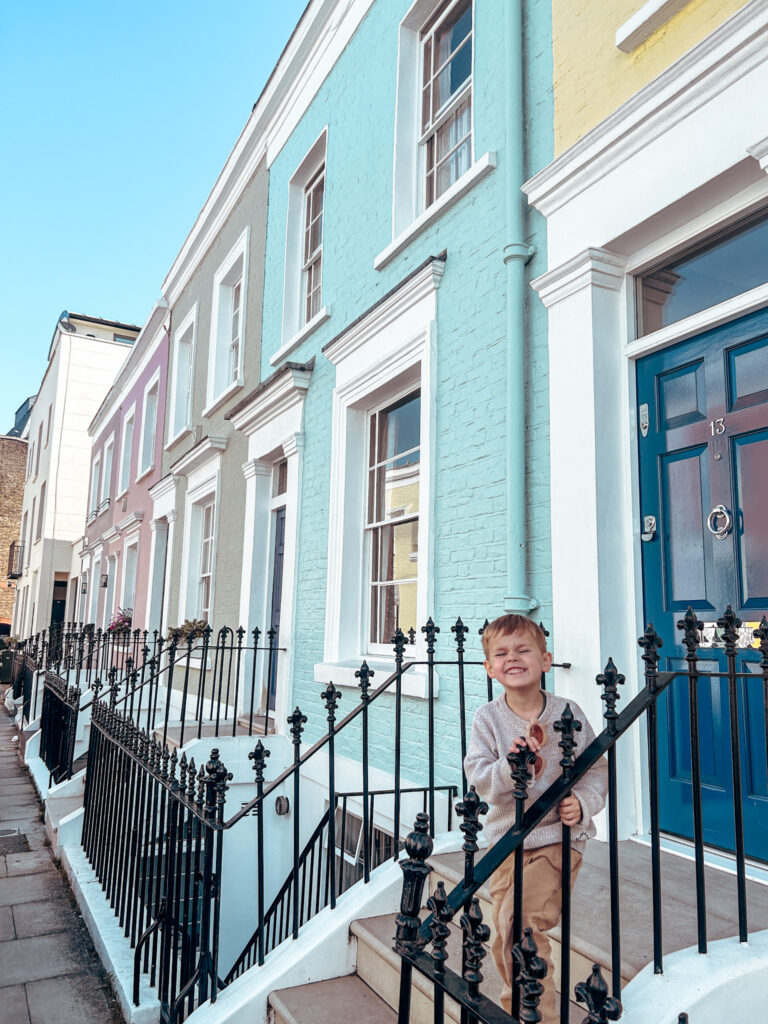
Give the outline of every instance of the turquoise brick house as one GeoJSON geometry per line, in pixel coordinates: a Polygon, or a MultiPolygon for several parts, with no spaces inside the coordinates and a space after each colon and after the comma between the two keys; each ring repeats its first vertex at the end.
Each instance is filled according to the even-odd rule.
{"type": "MultiPolygon", "coordinates": [[[[421,626],[430,615],[442,629],[437,651],[455,650],[449,627],[460,614],[468,627],[468,657],[479,657],[478,626],[505,610],[530,612],[547,623],[550,618],[548,407],[545,310],[526,283],[544,266],[543,219],[528,211],[520,186],[526,175],[552,158],[551,39],[547,5],[527,5],[524,19],[502,0],[443,2],[335,4],[321,53],[301,37],[302,23],[319,14],[311,5],[280,62],[301,44],[311,53],[296,78],[291,108],[266,143],[269,178],[260,385],[227,415],[250,439],[244,564],[254,570],[242,589],[241,620],[279,625],[283,654],[270,697],[279,729],[296,703],[309,715],[305,740],[318,737],[326,725],[318,695],[330,680],[344,692],[340,712],[350,711],[359,697],[355,673],[364,657],[381,683],[393,666],[389,638],[396,627],[418,630],[411,654],[424,655],[421,626]],[[381,440],[375,451],[368,444],[373,429],[381,440]]],[[[423,735],[425,676],[415,673],[407,685],[414,724],[402,765],[415,771],[423,735]]],[[[391,760],[391,715],[381,701],[371,725],[372,750],[391,760]]],[[[437,705],[437,724],[456,731],[456,685],[445,676],[437,705]]],[[[458,767],[459,745],[446,735],[437,752],[438,776],[458,767]]],[[[485,694],[485,676],[476,670],[469,685],[470,713],[485,694]]]]}

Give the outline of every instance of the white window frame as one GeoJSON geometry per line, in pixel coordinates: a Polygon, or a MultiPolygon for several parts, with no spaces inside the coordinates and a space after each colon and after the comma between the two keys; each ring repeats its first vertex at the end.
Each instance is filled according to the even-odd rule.
{"type": "Polygon", "coordinates": [[[90,592],[85,595],[87,600],[89,613],[87,621],[95,625],[97,621],[98,611],[100,572],[101,560],[98,558],[92,561],[89,577],[92,581],[90,585],[90,592]]]}
{"type": "MultiPolygon", "coordinates": [[[[432,261],[337,340],[325,353],[336,368],[332,422],[327,591],[323,662],[315,666],[315,681],[350,686],[358,684],[354,674],[364,656],[375,670],[377,650],[371,651],[368,635],[368,569],[365,559],[364,525],[368,456],[368,419],[370,412],[418,389],[421,394],[420,446],[421,450],[417,618],[422,625],[433,611],[433,572],[432,527],[433,519],[436,369],[436,293],[445,266],[442,261],[432,261]]],[[[416,670],[404,679],[404,691],[415,696],[426,695],[426,675],[416,670]]],[[[423,634],[417,633],[415,658],[425,653],[423,634]]],[[[391,668],[392,648],[378,664],[383,672],[391,668]]]]}
{"type": "MultiPolygon", "coordinates": [[[[468,97],[470,105],[469,128],[470,167],[473,161],[474,148],[473,135],[473,79],[471,66],[469,78],[449,100],[431,118],[429,125],[425,130],[421,117],[419,123],[419,172],[421,199],[421,210],[425,210],[440,198],[448,189],[437,195],[437,166],[435,165],[433,199],[427,200],[427,150],[430,140],[436,139],[441,128],[450,121],[457,110],[468,97]]],[[[423,29],[420,33],[419,54],[420,74],[420,93],[423,93],[423,76],[427,41],[433,50],[437,31],[453,12],[455,8],[468,3],[472,13],[471,37],[469,41],[470,61],[474,60],[474,17],[473,0],[454,0],[441,12],[422,39],[423,29]]],[[[431,75],[431,83],[434,84],[436,76],[431,75]]],[[[418,105],[422,110],[422,102],[418,105]]]]}
{"type": "Polygon", "coordinates": [[[101,485],[101,451],[99,451],[93,459],[91,474],[90,499],[89,502],[89,516],[95,514],[98,508],[98,501],[101,485]]]}
{"type": "Polygon", "coordinates": [[[281,348],[271,357],[270,364],[275,365],[289,354],[330,316],[330,307],[327,303],[321,306],[312,318],[307,321],[305,316],[306,300],[304,274],[304,235],[306,224],[306,187],[315,179],[322,168],[324,177],[323,236],[325,241],[327,181],[327,145],[328,129],[326,125],[289,180],[286,225],[283,302],[282,339],[281,348]]]}
{"type": "Polygon", "coordinates": [[[46,429],[45,447],[47,448],[49,444],[50,438],[50,433],[52,414],[52,404],[49,404],[46,429]]]}
{"type": "Polygon", "coordinates": [[[188,434],[191,428],[193,390],[194,386],[194,370],[197,341],[197,324],[198,304],[196,301],[174,332],[170,412],[167,433],[166,449],[168,449],[183,437],[188,434]],[[182,345],[187,352],[189,364],[188,369],[188,379],[184,395],[179,395],[182,345]],[[184,414],[181,423],[177,428],[178,414],[182,410],[184,414]]]}
{"type": "MultiPolygon", "coordinates": [[[[438,198],[428,207],[424,208],[424,177],[421,152],[421,93],[422,55],[421,30],[441,4],[436,0],[416,0],[400,23],[399,32],[394,151],[392,217],[392,241],[374,259],[374,269],[382,269],[416,237],[494,169],[497,162],[495,151],[489,151],[478,157],[475,150],[476,134],[475,116],[476,104],[472,104],[470,115],[471,153],[469,168],[438,198]]],[[[476,38],[473,6],[472,53],[472,85],[474,89],[476,38]]]]}
{"type": "Polygon", "coordinates": [[[139,562],[139,537],[137,532],[131,536],[126,538],[123,545],[122,558],[122,568],[120,590],[120,602],[119,606],[121,609],[130,608],[133,614],[135,611],[135,601],[138,588],[139,562]],[[129,604],[126,585],[128,570],[128,554],[131,549],[135,549],[135,577],[133,583],[133,592],[129,604]]]}
{"type": "MultiPolygon", "coordinates": [[[[392,646],[371,641],[370,636],[372,608],[371,603],[371,593],[375,584],[372,578],[372,546],[378,533],[387,525],[396,525],[401,521],[395,518],[368,523],[369,467],[369,460],[366,455],[365,464],[365,513],[363,519],[363,569],[365,576],[364,608],[366,613],[362,622],[367,634],[363,644],[363,654],[373,653],[385,657],[391,655],[392,646]]],[[[378,402],[366,412],[366,441],[369,437],[371,420],[374,415],[383,411],[410,395],[419,394],[420,404],[420,423],[424,413],[423,404],[418,384],[406,383],[404,387],[398,394],[389,390],[384,401],[378,402]]],[[[420,521],[420,511],[403,519],[402,522],[420,521]]],[[[422,477],[421,449],[419,445],[419,485],[422,477]]],[[[416,587],[420,584],[418,569],[420,557],[417,561],[416,587]]],[[[424,623],[420,621],[414,624],[417,629],[424,623]]],[[[385,587],[380,585],[378,590],[383,591],[385,587]]]]}
{"type": "Polygon", "coordinates": [[[218,527],[220,508],[221,450],[215,450],[187,474],[187,492],[185,500],[184,531],[182,546],[182,563],[179,593],[179,618],[196,618],[199,610],[199,591],[202,515],[204,505],[214,502],[214,515],[210,601],[211,614],[215,608],[216,564],[218,545],[218,527]]]}
{"type": "Polygon", "coordinates": [[[138,452],[138,468],[136,480],[137,483],[155,468],[155,464],[157,441],[157,428],[160,404],[159,400],[160,396],[159,391],[160,368],[158,368],[148,382],[143,392],[140,440],[138,452]],[[145,437],[147,425],[147,401],[150,394],[155,387],[157,388],[157,399],[154,416],[153,431],[153,439],[151,451],[151,460],[148,465],[144,463],[144,455],[145,437]]]}
{"type": "Polygon", "coordinates": [[[132,454],[134,446],[136,419],[136,403],[134,402],[123,419],[121,430],[120,461],[119,465],[118,490],[116,497],[119,498],[126,494],[130,485],[131,475],[131,466],[132,454]],[[131,424],[131,438],[130,445],[126,445],[127,427],[131,424]]]}
{"type": "Polygon", "coordinates": [[[40,457],[43,446],[43,423],[41,419],[38,429],[38,437],[36,450],[35,467],[34,476],[37,477],[39,473],[40,463],[40,457]]]}
{"type": "Polygon", "coordinates": [[[326,167],[324,161],[304,188],[304,220],[302,236],[301,317],[303,327],[318,315],[322,302],[323,248],[323,233],[325,213],[325,197],[326,167]],[[321,223],[319,243],[313,248],[308,248],[312,228],[319,219],[321,223]],[[322,208],[319,214],[314,209],[314,197],[321,183],[323,192],[322,208]],[[313,293],[318,293],[316,309],[312,299],[313,293]],[[315,271],[320,283],[314,284],[315,271]]]}
{"type": "Polygon", "coordinates": [[[114,609],[115,587],[115,581],[117,569],[117,555],[114,554],[107,557],[107,573],[108,579],[105,597],[104,607],[102,617],[102,628],[106,629],[110,622],[114,609]]]}
{"type": "Polygon", "coordinates": [[[201,415],[210,416],[225,402],[243,387],[244,346],[246,326],[248,263],[250,228],[246,227],[214,274],[211,320],[206,406],[201,415]],[[239,349],[236,368],[230,365],[232,314],[232,299],[234,288],[240,283],[239,349]],[[223,378],[217,378],[217,372],[223,365],[226,369],[223,378]]]}
{"type": "Polygon", "coordinates": [[[114,464],[115,435],[113,430],[103,446],[102,466],[99,507],[98,506],[99,513],[108,507],[111,494],[111,480],[114,464]]]}
{"type": "Polygon", "coordinates": [[[39,494],[37,514],[37,522],[35,528],[35,541],[38,541],[42,538],[44,530],[44,522],[46,507],[46,500],[47,494],[46,481],[43,481],[39,494]]]}
{"type": "Polygon", "coordinates": [[[209,622],[211,617],[214,568],[214,555],[216,535],[216,503],[215,498],[211,497],[200,504],[200,531],[198,585],[197,612],[195,617],[209,622]],[[206,577],[208,581],[208,590],[207,607],[203,603],[203,588],[206,577]],[[206,535],[205,526],[208,510],[210,510],[210,534],[206,535]]]}

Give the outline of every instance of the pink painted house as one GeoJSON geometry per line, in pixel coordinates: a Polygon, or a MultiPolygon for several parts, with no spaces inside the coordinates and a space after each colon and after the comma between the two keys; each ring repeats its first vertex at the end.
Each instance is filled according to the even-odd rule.
{"type": "Polygon", "coordinates": [[[152,577],[164,574],[165,545],[157,543],[158,535],[153,518],[153,503],[149,491],[161,476],[168,349],[168,307],[161,301],[154,308],[88,429],[92,440],[91,463],[85,534],[80,551],[80,582],[77,606],[72,617],[105,629],[121,610],[130,609],[132,628],[151,629],[161,624],[162,586],[152,588],[152,577]]]}

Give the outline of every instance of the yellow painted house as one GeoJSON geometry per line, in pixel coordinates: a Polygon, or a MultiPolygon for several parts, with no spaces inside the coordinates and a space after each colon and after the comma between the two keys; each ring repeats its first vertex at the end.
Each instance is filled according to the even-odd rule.
{"type": "MultiPolygon", "coordinates": [[[[745,675],[737,694],[715,676],[698,693],[698,722],[692,718],[686,679],[674,684],[661,703],[658,751],[660,822],[667,850],[690,857],[696,830],[692,776],[692,734],[698,737],[703,785],[700,827],[705,859],[731,872],[746,863],[746,877],[768,878],[768,781],[763,676],[750,627],[768,612],[768,168],[768,5],[764,0],[584,0],[553,0],[554,159],[522,186],[530,203],[547,221],[547,270],[531,284],[548,311],[552,576],[555,636],[575,665],[604,663],[610,654],[627,674],[626,698],[637,692],[643,679],[636,638],[650,621],[664,640],[662,670],[686,665],[679,623],[689,605],[703,625],[708,671],[723,671],[725,664],[717,622],[729,604],[743,622],[737,661],[745,675]]],[[[726,1019],[722,988],[741,955],[765,972],[768,932],[707,957],[677,953],[660,975],[634,981],[628,1001],[652,1019],[669,1003],[669,984],[694,1021],[726,1019]]],[[[647,738],[639,735],[634,749],[620,752],[635,792],[626,791],[620,828],[626,838],[648,834],[647,738]]],[[[578,674],[560,671],[556,692],[583,699],[578,674]]],[[[599,714],[597,692],[583,705],[590,715],[599,714]]]]}

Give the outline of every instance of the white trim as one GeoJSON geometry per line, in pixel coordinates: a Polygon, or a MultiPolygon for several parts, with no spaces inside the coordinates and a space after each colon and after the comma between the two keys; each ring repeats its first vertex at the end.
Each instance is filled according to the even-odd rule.
{"type": "Polygon", "coordinates": [[[276,366],[318,328],[330,318],[331,314],[331,305],[325,305],[272,356],[270,358],[270,365],[276,366]]]}
{"type": "Polygon", "coordinates": [[[99,512],[103,510],[101,506],[108,507],[111,495],[112,474],[114,470],[115,458],[115,430],[113,429],[107,437],[102,446],[102,470],[100,491],[99,512]],[[109,461],[109,471],[107,474],[107,449],[111,444],[111,457],[109,461]],[[106,506],[104,504],[106,500],[106,506]]]}
{"type": "Polygon", "coordinates": [[[210,601],[210,620],[212,622],[215,608],[215,595],[218,543],[218,528],[220,513],[222,448],[208,445],[204,453],[199,453],[200,457],[186,466],[187,487],[182,545],[182,562],[178,606],[179,621],[197,616],[199,599],[199,566],[200,548],[199,539],[200,515],[203,508],[211,499],[214,503],[213,544],[210,601]],[[192,560],[194,556],[197,569],[193,572],[192,560]]]}
{"type": "Polygon", "coordinates": [[[160,408],[160,396],[159,389],[160,369],[159,365],[143,389],[140,439],[138,451],[137,468],[138,474],[134,483],[138,483],[155,468],[157,440],[157,430],[160,408]],[[157,401],[155,411],[154,436],[150,462],[147,466],[143,464],[143,458],[147,411],[147,396],[156,385],[157,387],[157,401]]]}
{"type": "Polygon", "coordinates": [[[206,408],[201,415],[206,416],[216,409],[242,385],[247,318],[246,314],[247,306],[250,227],[246,227],[214,272],[209,343],[208,371],[206,389],[206,408]],[[222,351],[227,354],[229,341],[228,337],[231,321],[223,322],[227,304],[222,305],[222,296],[225,288],[231,291],[238,280],[241,288],[240,313],[240,337],[238,355],[238,372],[235,379],[227,384],[216,394],[216,372],[222,365],[226,368],[229,364],[228,358],[222,358],[222,351]],[[226,279],[235,269],[240,262],[240,273],[231,286],[226,279]]]}
{"type": "MultiPolygon", "coordinates": [[[[282,324],[281,332],[282,350],[289,347],[300,332],[315,320],[304,322],[303,267],[303,258],[305,215],[305,191],[308,184],[326,162],[328,141],[328,126],[326,125],[314,141],[289,179],[286,203],[286,225],[284,267],[282,324]]],[[[325,235],[326,222],[324,197],[323,226],[323,239],[325,235]]],[[[324,293],[321,269],[321,300],[324,293]]]]}
{"type": "Polygon", "coordinates": [[[130,607],[133,615],[135,611],[135,601],[138,584],[139,556],[139,544],[140,540],[138,532],[134,532],[125,538],[122,550],[122,566],[120,590],[120,601],[119,608],[123,609],[130,607]],[[127,554],[130,548],[135,549],[135,570],[134,591],[130,605],[126,605],[126,578],[128,565],[127,554]]]}
{"type": "Polygon", "coordinates": [[[227,447],[228,441],[227,437],[209,436],[201,440],[201,441],[172,465],[171,470],[172,475],[169,479],[173,481],[173,476],[184,476],[189,477],[210,459],[216,456],[227,447]]]}
{"type": "Polygon", "coordinates": [[[173,333],[173,350],[170,379],[171,384],[170,393],[171,398],[167,428],[167,438],[165,449],[167,450],[191,429],[192,409],[192,399],[194,379],[194,369],[197,344],[197,330],[198,302],[196,301],[173,333]],[[191,340],[189,356],[189,376],[186,414],[181,428],[172,435],[171,432],[175,430],[178,396],[179,352],[180,342],[191,331],[191,340]]]}
{"type": "Polygon", "coordinates": [[[615,44],[617,48],[626,53],[630,53],[648,39],[653,33],[687,5],[690,0],[647,0],[647,2],[618,28],[615,35],[615,44]]]}
{"type": "Polygon", "coordinates": [[[116,500],[120,498],[127,493],[130,487],[131,479],[131,464],[134,445],[136,422],[136,402],[135,399],[122,419],[121,426],[120,459],[118,466],[118,475],[116,500]],[[122,471],[125,454],[126,424],[132,420],[131,447],[128,457],[128,463],[124,486],[120,486],[123,484],[123,475],[122,471]]]}
{"type": "Polygon", "coordinates": [[[723,93],[728,87],[764,61],[768,28],[768,0],[753,0],[728,19],[618,108],[560,156],[522,186],[531,203],[547,217],[584,191],[606,177],[618,167],[687,117],[723,93]]]}
{"type": "MultiPolygon", "coordinates": [[[[368,655],[367,626],[361,609],[367,606],[363,568],[363,499],[368,410],[399,394],[418,388],[421,395],[421,461],[418,542],[420,551],[417,617],[424,622],[433,609],[433,561],[432,538],[435,461],[435,391],[437,290],[446,264],[434,259],[377,307],[333,342],[324,352],[336,369],[332,420],[326,610],[322,672],[339,670],[340,681],[346,668],[368,655]]],[[[415,656],[423,652],[423,636],[418,636],[415,656]]]]}
{"type": "MultiPolygon", "coordinates": [[[[224,405],[230,399],[241,391],[244,385],[244,379],[241,375],[235,380],[233,380],[217,398],[212,403],[202,410],[201,417],[209,417],[224,405]]],[[[189,427],[186,431],[189,432],[189,427]]]]}
{"type": "Polygon", "coordinates": [[[497,156],[495,151],[489,151],[482,156],[433,203],[411,222],[412,223],[375,257],[373,263],[374,269],[381,270],[423,231],[453,206],[471,189],[491,173],[497,165],[497,156]]]}

